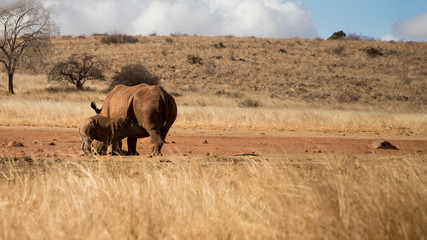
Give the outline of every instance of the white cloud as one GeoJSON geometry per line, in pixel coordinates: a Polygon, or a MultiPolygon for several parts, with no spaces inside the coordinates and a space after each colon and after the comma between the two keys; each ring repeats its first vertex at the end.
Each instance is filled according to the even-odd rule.
{"type": "Polygon", "coordinates": [[[397,23],[393,26],[393,35],[398,36],[404,39],[404,40],[427,41],[427,13],[423,13],[425,14],[417,15],[413,16],[411,19],[407,20],[397,23]]]}
{"type": "Polygon", "coordinates": [[[83,0],[42,0],[50,5],[54,5],[57,11],[61,34],[66,35],[73,35],[112,32],[116,31],[121,33],[146,35],[152,33],[163,35],[168,35],[172,33],[181,33],[212,36],[219,35],[249,36],[283,38],[291,37],[312,38],[317,37],[317,24],[312,20],[310,11],[300,1],[294,0],[93,0],[89,1],[83,0]]]}
{"type": "Polygon", "coordinates": [[[0,7],[4,7],[14,3],[17,1],[15,0],[2,0],[0,3],[0,7]]]}
{"type": "Polygon", "coordinates": [[[164,35],[177,32],[190,34],[207,35],[225,35],[246,36],[269,37],[294,37],[311,38],[317,36],[317,27],[311,18],[311,12],[307,9],[299,2],[284,0],[192,0],[166,0],[160,1],[150,0],[145,2],[144,8],[142,8],[138,18],[132,22],[133,34],[147,34],[155,32],[164,35]]]}
{"type": "Polygon", "coordinates": [[[58,19],[57,21],[60,27],[61,34],[68,35],[73,35],[99,33],[104,33],[116,31],[118,32],[127,33],[131,31],[130,22],[137,17],[138,11],[141,8],[141,4],[136,0],[93,0],[89,1],[81,0],[71,0],[67,1],[55,0],[50,0],[48,4],[53,5],[58,13],[58,19]]]}
{"type": "Polygon", "coordinates": [[[383,41],[400,41],[400,39],[394,36],[390,33],[387,34],[380,38],[382,42],[383,41]]]}

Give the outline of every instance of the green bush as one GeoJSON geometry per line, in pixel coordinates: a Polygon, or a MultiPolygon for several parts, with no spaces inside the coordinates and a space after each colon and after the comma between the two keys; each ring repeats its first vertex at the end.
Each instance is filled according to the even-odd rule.
{"type": "Polygon", "coordinates": [[[341,40],[346,38],[346,33],[342,31],[337,31],[339,32],[335,32],[327,39],[330,40],[341,40]]]}

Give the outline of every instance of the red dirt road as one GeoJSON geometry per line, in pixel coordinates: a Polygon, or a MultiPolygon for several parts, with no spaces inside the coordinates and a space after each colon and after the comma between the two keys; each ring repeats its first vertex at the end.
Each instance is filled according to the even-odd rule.
{"type": "MultiPolygon", "coordinates": [[[[321,134],[274,133],[240,132],[210,132],[178,130],[172,130],[167,139],[169,143],[165,145],[162,151],[165,156],[172,155],[186,156],[191,155],[225,155],[282,154],[300,153],[333,154],[405,154],[427,155],[427,138],[419,137],[417,139],[400,137],[386,137],[386,139],[400,150],[372,149],[369,144],[376,140],[385,138],[379,136],[344,136],[321,134]]],[[[18,127],[0,127],[0,156],[7,157],[18,156],[28,156],[38,158],[49,157],[72,158],[79,157],[81,143],[77,129],[18,127]],[[17,144],[22,146],[10,146],[14,140],[17,144]]],[[[138,140],[137,150],[141,156],[145,156],[149,153],[151,146],[149,138],[138,140]]],[[[125,141],[123,149],[127,149],[125,141]]]]}

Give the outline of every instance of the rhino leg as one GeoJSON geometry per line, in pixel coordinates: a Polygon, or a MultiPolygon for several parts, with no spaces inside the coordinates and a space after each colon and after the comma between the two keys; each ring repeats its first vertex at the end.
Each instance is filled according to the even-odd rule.
{"type": "Polygon", "coordinates": [[[88,156],[92,155],[91,150],[91,143],[90,139],[87,138],[83,140],[82,143],[82,150],[84,153],[84,155],[88,155],[88,156]]]}
{"type": "Polygon", "coordinates": [[[116,140],[113,140],[112,143],[112,155],[126,155],[125,151],[122,150],[122,143],[120,139],[116,140]]]}
{"type": "Polygon", "coordinates": [[[161,155],[161,151],[162,147],[164,144],[165,143],[163,139],[160,131],[158,130],[150,130],[149,133],[151,137],[152,143],[154,144],[151,152],[149,156],[152,156],[161,155]]]}
{"type": "Polygon", "coordinates": [[[137,151],[136,150],[137,142],[137,138],[128,137],[127,139],[128,149],[128,155],[138,155],[137,151]]]}
{"type": "Polygon", "coordinates": [[[94,140],[91,145],[92,146],[92,150],[95,155],[106,155],[107,153],[107,151],[108,145],[107,145],[103,142],[95,140],[94,140]]]}

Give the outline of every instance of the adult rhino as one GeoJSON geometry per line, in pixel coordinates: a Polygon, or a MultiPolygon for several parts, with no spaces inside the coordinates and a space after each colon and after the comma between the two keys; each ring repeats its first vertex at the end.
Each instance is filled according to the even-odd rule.
{"type": "Polygon", "coordinates": [[[128,117],[139,125],[139,129],[127,137],[128,151],[128,155],[137,155],[136,146],[138,138],[144,138],[150,136],[154,145],[149,156],[159,155],[167,134],[172,125],[176,119],[177,113],[177,107],[174,98],[162,88],[158,86],[152,86],[143,83],[135,86],[118,85],[109,92],[101,109],[97,108],[93,101],[90,106],[99,114],[113,118],[124,118],[128,117]]]}

